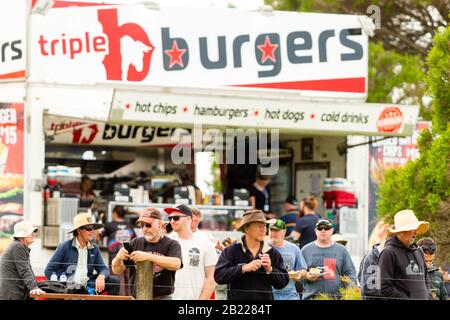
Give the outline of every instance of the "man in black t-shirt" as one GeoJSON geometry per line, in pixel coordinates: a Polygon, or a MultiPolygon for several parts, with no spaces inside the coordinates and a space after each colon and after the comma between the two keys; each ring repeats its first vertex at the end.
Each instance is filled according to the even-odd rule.
{"type": "Polygon", "coordinates": [[[112,214],[113,221],[106,223],[103,228],[99,232],[99,240],[107,236],[107,243],[109,254],[109,265],[111,267],[112,261],[122,247],[121,244],[124,242],[129,242],[136,237],[133,225],[125,220],[126,210],[123,206],[118,205],[114,207],[112,214]]]}
{"type": "Polygon", "coordinates": [[[129,268],[130,272],[131,293],[136,298],[136,262],[149,261],[153,263],[153,299],[158,300],[171,300],[171,296],[174,290],[175,272],[182,267],[182,260],[181,247],[178,242],[163,235],[162,232],[163,223],[159,210],[155,208],[147,208],[140,213],[140,217],[137,222],[142,229],[144,236],[133,239],[130,244],[133,251],[131,254],[124,248],[119,251],[112,263],[112,269],[115,274],[120,274],[129,268]]]}
{"type": "MultiPolygon", "coordinates": [[[[125,220],[126,210],[123,206],[119,205],[114,207],[112,214],[113,221],[106,223],[103,228],[99,230],[98,239],[99,241],[106,236],[109,255],[108,265],[111,269],[112,261],[122,247],[122,242],[129,242],[136,237],[133,225],[125,220]]],[[[121,285],[120,290],[120,295],[130,295],[129,278],[129,272],[126,271],[119,276],[121,285]]]]}

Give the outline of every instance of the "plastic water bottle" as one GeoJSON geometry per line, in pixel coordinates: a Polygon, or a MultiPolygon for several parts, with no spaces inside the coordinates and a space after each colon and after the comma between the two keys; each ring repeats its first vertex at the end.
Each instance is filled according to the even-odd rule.
{"type": "Polygon", "coordinates": [[[67,277],[64,272],[63,272],[60,277],[59,281],[62,282],[67,282],[67,277]]]}
{"type": "Polygon", "coordinates": [[[58,281],[58,277],[56,273],[57,272],[53,272],[53,273],[50,278],[50,281],[58,281]]]}

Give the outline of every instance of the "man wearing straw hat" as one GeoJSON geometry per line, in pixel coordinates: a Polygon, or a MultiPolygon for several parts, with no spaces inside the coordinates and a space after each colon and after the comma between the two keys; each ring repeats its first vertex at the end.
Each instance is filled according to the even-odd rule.
{"type": "Polygon", "coordinates": [[[93,287],[98,294],[106,290],[111,295],[119,295],[120,281],[118,277],[109,274],[109,270],[102,257],[98,246],[91,242],[94,237],[94,230],[100,229],[104,225],[94,223],[92,216],[88,213],[80,213],[73,217],[74,226],[68,233],[73,233],[73,239],[71,239],[59,244],[54,254],[45,269],[45,276],[49,279],[54,272],[59,278],[64,272],[67,277],[68,281],[73,282],[89,287],[93,287]]]}
{"type": "Polygon", "coordinates": [[[380,279],[381,293],[384,298],[393,299],[430,299],[430,292],[427,286],[427,269],[423,251],[415,242],[416,236],[423,234],[429,229],[429,222],[419,221],[412,210],[403,210],[396,213],[394,217],[394,226],[388,229],[392,236],[386,240],[384,248],[379,257],[378,264],[380,271],[380,279]]]}
{"type": "Polygon", "coordinates": [[[264,239],[266,234],[266,225],[269,221],[266,220],[263,211],[259,210],[246,211],[243,217],[242,223],[237,230],[245,233],[242,238],[233,244],[225,248],[218,260],[214,275],[215,281],[219,284],[228,284],[227,300],[273,300],[272,286],[276,289],[283,289],[289,282],[289,277],[284,265],[281,255],[277,250],[272,248],[264,239]]]}

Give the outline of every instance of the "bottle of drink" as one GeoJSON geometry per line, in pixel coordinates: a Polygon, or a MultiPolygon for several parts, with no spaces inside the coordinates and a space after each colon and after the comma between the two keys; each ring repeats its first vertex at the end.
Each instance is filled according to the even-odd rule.
{"type": "Polygon", "coordinates": [[[58,281],[58,277],[56,273],[57,272],[53,272],[53,273],[50,278],[50,281],[58,281]]]}
{"type": "Polygon", "coordinates": [[[63,272],[60,277],[59,281],[62,282],[67,282],[67,277],[64,272],[63,272]]]}

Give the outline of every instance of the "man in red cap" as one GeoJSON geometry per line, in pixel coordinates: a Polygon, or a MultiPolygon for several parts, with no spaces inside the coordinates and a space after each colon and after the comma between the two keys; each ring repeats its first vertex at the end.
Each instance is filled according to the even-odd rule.
{"type": "Polygon", "coordinates": [[[149,261],[153,263],[153,299],[158,300],[171,300],[174,290],[175,272],[183,267],[182,262],[181,248],[178,242],[163,235],[162,232],[163,223],[159,210],[155,208],[147,208],[141,212],[137,222],[138,227],[142,228],[143,236],[134,239],[129,243],[133,252],[129,252],[124,248],[122,248],[112,262],[112,269],[115,274],[121,274],[126,268],[130,268],[130,279],[132,296],[136,297],[136,287],[135,283],[136,277],[136,272],[135,263],[145,261],[149,261]]]}

